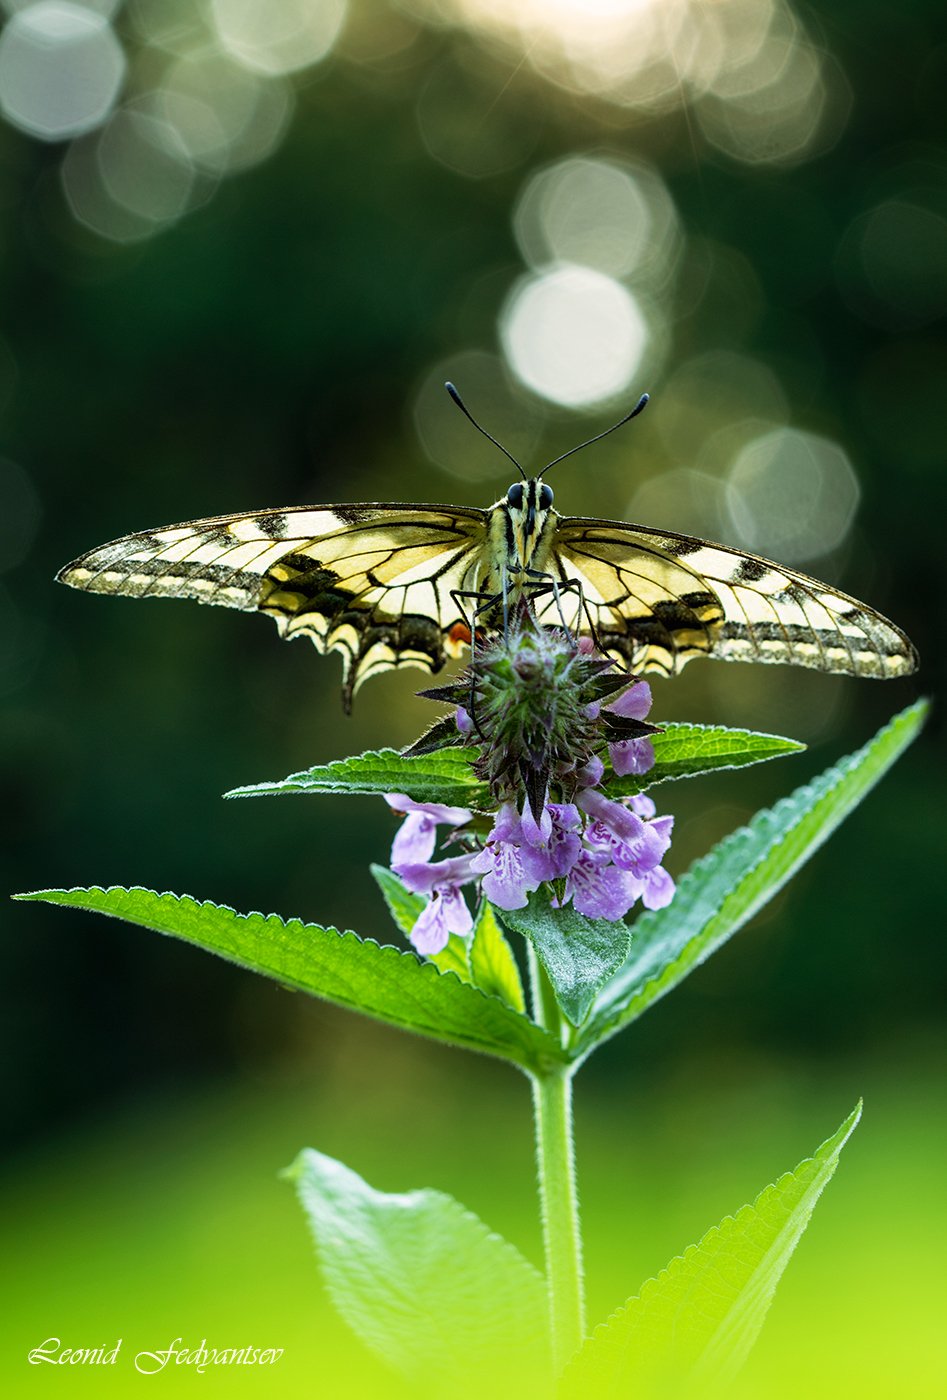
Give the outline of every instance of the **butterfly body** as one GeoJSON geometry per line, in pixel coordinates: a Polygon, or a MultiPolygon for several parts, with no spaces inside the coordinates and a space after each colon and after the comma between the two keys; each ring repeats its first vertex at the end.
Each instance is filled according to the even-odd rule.
{"type": "Polygon", "coordinates": [[[141,597],[178,597],[269,614],[286,639],[307,635],[322,653],[337,649],[343,656],[345,705],[368,676],[401,665],[419,666],[434,673],[463,650],[473,609],[488,621],[522,590],[530,590],[539,622],[559,624],[563,589],[574,595],[574,629],[595,635],[598,645],[632,671],[673,674],[698,654],[745,661],[792,663],[824,670],[885,679],[915,670],[917,656],[907,636],[871,608],[816,580],[756,556],[689,536],[613,521],[561,516],[552,506],[552,490],[538,477],[517,482],[488,510],[440,505],[370,504],[296,507],[216,517],[125,537],[85,554],[60,572],[58,579],[82,590],[141,597]]]}
{"type": "Polygon", "coordinates": [[[486,512],[486,547],[482,556],[477,591],[487,598],[507,596],[524,588],[539,574],[547,574],[551,551],[560,517],[552,507],[552,491],[538,478],[531,478],[516,484],[486,512]]]}

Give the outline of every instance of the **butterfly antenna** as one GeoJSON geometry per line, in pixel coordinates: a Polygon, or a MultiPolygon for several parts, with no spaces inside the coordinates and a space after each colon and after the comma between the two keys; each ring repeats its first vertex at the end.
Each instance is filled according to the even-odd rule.
{"type": "Polygon", "coordinates": [[[490,441],[510,460],[520,473],[521,477],[526,480],[526,473],[509,451],[478,423],[467,408],[453,383],[447,381],[444,386],[451,398],[477,430],[490,441]]]}
{"type": "Polygon", "coordinates": [[[643,393],[634,408],[617,422],[607,429],[562,454],[547,465],[538,475],[542,478],[548,470],[566,458],[571,456],[614,432],[642,412],[649,401],[649,394],[643,393]]]}

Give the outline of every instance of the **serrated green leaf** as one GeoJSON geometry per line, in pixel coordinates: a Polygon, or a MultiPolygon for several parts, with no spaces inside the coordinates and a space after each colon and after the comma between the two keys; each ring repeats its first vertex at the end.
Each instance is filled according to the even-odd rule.
{"type": "Polygon", "coordinates": [[[800,742],[778,736],[741,729],[685,723],[669,723],[651,737],[655,755],[655,766],[644,774],[618,777],[607,773],[604,783],[605,792],[613,798],[638,793],[658,783],[722,769],[744,767],[776,757],[802,751],[806,746],[800,742]]]}
{"type": "Polygon", "coordinates": [[[564,1374],[561,1400],[582,1400],[593,1395],[601,1398],[706,1395],[729,1383],[744,1362],[762,1326],[777,1285],[822,1192],[835,1170],[842,1149],[861,1116],[860,1103],[835,1135],[795,1169],[764,1190],[753,1202],[725,1219],[679,1257],[596,1330],[564,1374]]]}
{"type": "Polygon", "coordinates": [[[470,971],[474,982],[482,990],[497,995],[520,1013],[526,1010],[524,991],[516,959],[490,903],[484,897],[481,901],[477,914],[469,954],[470,971]]]}
{"type": "Polygon", "coordinates": [[[363,1342],[422,1387],[424,1394],[474,1394],[501,1379],[506,1387],[515,1379],[548,1386],[549,1362],[546,1293],[542,1276],[516,1250],[450,1196],[430,1189],[392,1195],[376,1191],[346,1166],[315,1151],[306,1150],[290,1170],[314,1234],[321,1270],[335,1306],[363,1342]]]}
{"type": "Polygon", "coordinates": [[[500,1001],[452,975],[446,975],[407,952],[331,928],[259,913],[239,914],[226,907],[139,888],[49,890],[14,896],[103,913],[186,941],[287,985],[401,1028],[457,1045],[497,1056],[527,1068],[563,1058],[557,1043],[548,1032],[500,1001]]]}
{"type": "MultiPolygon", "coordinates": [[[[399,877],[388,868],[372,863],[370,869],[380,888],[389,910],[398,928],[409,938],[416,922],[427,902],[424,897],[410,892],[399,877]]],[[[426,956],[426,960],[431,962],[442,972],[454,972],[464,981],[472,981],[469,959],[468,942],[463,938],[451,933],[447,945],[440,953],[426,956]]]]}
{"type": "Polygon", "coordinates": [[[433,802],[478,809],[488,802],[488,787],[476,778],[471,765],[477,753],[470,749],[444,749],[418,756],[409,756],[392,749],[384,749],[334,761],[294,774],[282,780],[241,787],[224,794],[227,798],[284,795],[341,793],[379,795],[392,792],[405,794],[416,801],[433,802]]]}
{"type": "Polygon", "coordinates": [[[669,907],[643,913],[634,921],[631,951],[625,964],[601,991],[575,1048],[580,1056],[631,1022],[718,949],[776,894],[875,785],[919,732],[928,708],[923,701],[901,712],[870,743],[772,807],[756,814],[748,825],[729,835],[685,874],[669,907]]]}
{"type": "Polygon", "coordinates": [[[631,934],[629,926],[623,923],[584,917],[570,905],[557,909],[552,907],[547,889],[541,887],[530,894],[527,908],[502,912],[502,920],[506,925],[532,942],[551,982],[558,1004],[573,1026],[579,1026],[586,1018],[597,992],[626,958],[631,934]]]}

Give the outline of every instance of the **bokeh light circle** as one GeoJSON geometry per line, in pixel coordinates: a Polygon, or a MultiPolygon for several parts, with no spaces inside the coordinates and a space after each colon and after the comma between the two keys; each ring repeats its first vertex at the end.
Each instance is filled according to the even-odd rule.
{"type": "Polygon", "coordinates": [[[853,521],[860,494],[858,480],[847,456],[838,444],[822,436],[789,427],[777,427],[749,441],[737,455],[728,474],[726,501],[737,542],[753,551],[791,563],[803,562],[829,553],[843,542],[853,521]]]}
{"type": "Polygon", "coordinates": [[[193,182],[193,172],[187,154],[172,128],[149,113],[130,106],[115,113],[96,141],[96,158],[104,187],[115,202],[130,213],[156,226],[175,221],[188,208],[193,182]]]}
{"type": "Polygon", "coordinates": [[[192,191],[193,170],[182,150],[177,161],[168,154],[175,137],[143,108],[129,107],[117,112],[102,132],[77,139],[69,147],[59,172],[66,199],[76,221],[97,235],[117,244],[139,243],[175,222],[182,212],[193,204],[192,191]]]}
{"type": "Polygon", "coordinates": [[[820,55],[810,46],[799,42],[794,35],[771,38],[752,64],[732,74],[729,86],[707,95],[697,106],[697,120],[709,142],[724,154],[748,164],[790,164],[805,158],[815,142],[821,127],[827,96],[820,55]]]}
{"type": "Polygon", "coordinates": [[[916,327],[938,319],[947,312],[947,223],[942,195],[936,202],[942,207],[935,207],[928,191],[918,191],[916,196],[887,199],[855,218],[841,241],[837,257],[837,273],[847,300],[864,320],[890,328],[916,327]]]}
{"type": "Polygon", "coordinates": [[[180,56],[168,67],[154,95],[155,111],[173,128],[188,157],[203,170],[218,175],[249,167],[264,159],[275,149],[285,132],[292,110],[292,89],[286,80],[254,73],[215,48],[204,46],[180,56]]]}
{"type": "Polygon", "coordinates": [[[826,63],[788,0],[401,0],[435,29],[458,24],[487,35],[489,46],[510,48],[555,87],[654,115],[692,104],[709,142],[730,157],[750,163],[790,163],[805,158],[825,137],[827,96],[826,63]]]}
{"type": "Polygon", "coordinates": [[[266,5],[257,0],[211,0],[211,16],[222,46],[233,57],[248,68],[271,75],[288,74],[315,64],[326,56],[334,45],[346,16],[347,0],[280,0],[266,5]]]}
{"type": "Polygon", "coordinates": [[[676,249],[678,233],[677,213],[663,182],[651,168],[604,158],[572,156],[533,174],[519,197],[514,214],[514,230],[523,255],[532,266],[539,267],[558,261],[584,265],[619,278],[646,271],[653,288],[657,264],[668,261],[676,249]]]}
{"type": "Polygon", "coordinates": [[[624,518],[642,525],[671,528],[711,540],[720,539],[729,525],[726,504],[726,486],[718,477],[690,468],[681,467],[666,471],[661,471],[641,483],[630,500],[624,518]]]}
{"type": "MultiPolygon", "coordinates": [[[[789,410],[784,390],[769,367],[747,355],[719,348],[684,360],[676,366],[660,392],[660,412],[655,413],[652,422],[665,452],[672,461],[716,474],[732,463],[733,442],[717,442],[718,435],[747,420],[756,420],[751,436],[757,436],[761,423],[771,427],[787,420],[789,410]]],[[[749,436],[740,436],[739,447],[744,446],[749,436]]]]}
{"type": "Polygon", "coordinates": [[[648,328],[637,301],[621,283],[593,269],[565,264],[521,280],[512,291],[501,315],[501,335],[506,356],[515,374],[534,391],[553,402],[572,407],[590,406],[613,397],[628,387],[644,355],[649,337],[648,328]]]}
{"type": "Polygon", "coordinates": [[[15,13],[0,36],[0,108],[10,122],[31,135],[47,141],[60,141],[92,130],[105,121],[118,96],[125,74],[126,64],[123,50],[106,17],[95,11],[63,0],[43,0],[15,13]]]}
{"type": "Polygon", "coordinates": [[[431,156],[442,165],[470,179],[481,179],[515,167],[527,159],[536,144],[541,128],[541,115],[534,104],[525,104],[510,90],[502,91],[488,103],[484,102],[482,80],[477,73],[451,59],[445,59],[435,66],[421,87],[415,105],[416,120],[424,144],[431,156]]]}

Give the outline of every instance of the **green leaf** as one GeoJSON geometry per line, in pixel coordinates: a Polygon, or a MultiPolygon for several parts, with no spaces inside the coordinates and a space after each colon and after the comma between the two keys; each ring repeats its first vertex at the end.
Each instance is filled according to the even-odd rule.
{"type": "Polygon", "coordinates": [[[550,1061],[561,1062],[562,1052],[553,1036],[500,1001],[398,949],[362,939],[355,934],[274,915],[239,914],[226,907],[139,888],[94,888],[35,892],[14,897],[100,912],[190,942],[287,985],[401,1028],[511,1061],[527,1069],[550,1061]]]}
{"type": "Polygon", "coordinates": [[[391,749],[383,749],[331,762],[290,776],[282,780],[241,787],[226,793],[227,798],[299,794],[330,793],[379,795],[391,792],[406,794],[414,800],[477,808],[483,807],[489,800],[487,785],[478,780],[473,771],[474,750],[443,749],[419,756],[408,756],[391,749]]]}
{"type": "Polygon", "coordinates": [[[496,995],[519,1012],[525,1012],[526,1007],[523,987],[515,957],[492,907],[487,899],[483,897],[477,913],[469,955],[469,963],[473,981],[482,990],[496,995]]]}
{"type": "Polygon", "coordinates": [[[424,1394],[475,1394],[489,1381],[540,1381],[549,1371],[545,1285],[541,1276],[516,1250],[448,1195],[429,1189],[389,1195],[373,1189],[350,1168],[314,1150],[303,1151],[290,1171],[314,1235],[322,1273],[335,1307],[364,1343],[420,1385],[424,1394]]]}
{"type": "Polygon", "coordinates": [[[929,707],[922,701],[900,713],[870,743],[772,807],[756,814],[749,824],[728,836],[685,874],[670,905],[661,910],[644,912],[634,921],[631,953],[624,965],[601,991],[575,1050],[582,1055],[638,1017],[727,941],[778,892],[875,785],[919,732],[929,707]]]}
{"type": "MultiPolygon", "coordinates": [[[[407,755],[392,749],[372,751],[312,768],[280,780],[241,787],[226,793],[227,798],[312,793],[381,794],[400,791],[418,801],[438,802],[481,809],[491,805],[487,785],[479,781],[471,768],[479,750],[469,747],[445,748],[419,755],[407,755]]],[[[804,749],[804,745],[792,740],[745,730],[672,722],[653,736],[656,764],[646,775],[608,778],[607,790],[614,797],[642,791],[656,783],[718,769],[740,767],[804,749]]]]}
{"type": "Polygon", "coordinates": [[[586,918],[570,905],[563,908],[552,908],[547,890],[541,888],[530,895],[527,908],[502,912],[503,922],[514,931],[531,940],[550,980],[559,1006],[574,1027],[582,1024],[599,989],[624,961],[627,955],[631,931],[625,923],[586,918]]]}
{"type": "Polygon", "coordinates": [[[842,1149],[861,1116],[860,1103],[835,1135],[793,1171],[766,1188],[753,1202],[725,1219],[679,1257],[596,1330],[563,1376],[562,1400],[581,1400],[592,1395],[599,1397],[706,1395],[729,1383],[744,1362],[762,1326],[778,1282],[810,1218],[818,1198],[834,1172],[842,1149]]]}
{"type": "MultiPolygon", "coordinates": [[[[481,809],[490,805],[488,786],[477,779],[472,766],[478,750],[467,747],[442,749],[419,755],[403,754],[391,749],[372,751],[312,768],[280,780],[241,787],[226,793],[227,798],[312,793],[381,794],[400,791],[418,801],[438,802],[481,809]]],[[[607,789],[614,797],[642,791],[656,783],[718,769],[740,767],[804,749],[805,745],[792,740],[745,730],[672,722],[652,737],[657,763],[646,775],[608,778],[607,789]]]]}
{"type": "Polygon", "coordinates": [[[778,736],[740,729],[684,723],[669,723],[652,736],[656,765],[645,774],[617,777],[611,774],[606,777],[604,787],[609,796],[616,797],[638,793],[660,782],[692,776],[715,770],[741,767],[804,750],[806,746],[800,742],[778,736]]]}
{"type": "MultiPolygon", "coordinates": [[[[419,916],[427,902],[423,896],[410,892],[399,877],[388,868],[372,863],[370,869],[380,888],[397,927],[409,938],[419,916]]],[[[442,972],[454,972],[464,981],[472,981],[467,940],[451,933],[447,946],[440,953],[426,956],[426,960],[431,962],[442,972]]]]}

